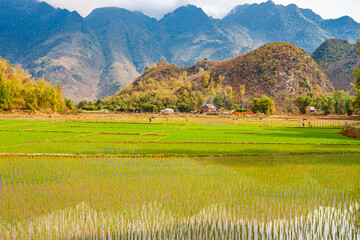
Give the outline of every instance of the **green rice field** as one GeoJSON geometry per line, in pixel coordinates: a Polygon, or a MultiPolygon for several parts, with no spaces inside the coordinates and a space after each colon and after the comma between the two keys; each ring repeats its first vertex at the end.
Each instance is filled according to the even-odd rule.
{"type": "Polygon", "coordinates": [[[20,121],[13,122],[9,121],[0,121],[0,132],[2,136],[0,140],[0,153],[53,154],[98,155],[196,155],[259,155],[297,153],[355,153],[360,152],[360,141],[340,135],[340,128],[306,127],[271,127],[200,125],[180,124],[136,123],[54,122],[36,121],[32,122],[20,121]]]}
{"type": "Polygon", "coordinates": [[[98,121],[86,121],[50,119],[27,120],[6,118],[0,122],[0,239],[321,239],[360,239],[359,219],[360,179],[360,140],[340,135],[342,122],[319,120],[303,128],[297,121],[249,119],[245,120],[184,118],[156,119],[151,123],[134,118],[116,120],[109,118],[98,121]]]}

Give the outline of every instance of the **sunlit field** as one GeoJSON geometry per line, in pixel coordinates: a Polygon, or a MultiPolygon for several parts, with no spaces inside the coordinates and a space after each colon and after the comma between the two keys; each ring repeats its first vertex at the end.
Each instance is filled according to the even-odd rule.
{"type": "Polygon", "coordinates": [[[341,122],[321,120],[321,125],[308,127],[297,126],[293,123],[281,126],[285,120],[246,120],[216,119],[216,124],[209,119],[201,124],[191,117],[187,119],[155,119],[151,122],[119,121],[68,121],[56,119],[39,119],[31,121],[5,119],[0,122],[0,239],[360,239],[360,235],[356,228],[355,212],[359,210],[360,178],[360,140],[341,136],[341,122]],[[272,125],[258,125],[262,121],[271,121],[272,125]],[[235,125],[220,123],[235,121],[235,125]]]}

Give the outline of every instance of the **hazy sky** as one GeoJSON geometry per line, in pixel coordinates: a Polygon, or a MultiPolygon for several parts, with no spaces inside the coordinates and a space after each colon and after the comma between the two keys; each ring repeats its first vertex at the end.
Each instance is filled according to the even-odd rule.
{"type": "MultiPolygon", "coordinates": [[[[264,2],[264,0],[43,0],[46,2],[56,7],[65,8],[69,10],[76,10],[83,16],[88,15],[94,8],[114,6],[125,8],[131,10],[139,10],[151,17],[160,18],[166,13],[170,12],[176,9],[177,7],[189,4],[195,5],[202,8],[207,14],[215,18],[221,18],[226,15],[229,11],[237,5],[248,3],[257,3],[264,2]]],[[[286,5],[294,3],[303,8],[309,8],[326,19],[331,18],[337,18],[346,15],[350,16],[360,23],[360,0],[272,0],[276,3],[286,5]]]]}

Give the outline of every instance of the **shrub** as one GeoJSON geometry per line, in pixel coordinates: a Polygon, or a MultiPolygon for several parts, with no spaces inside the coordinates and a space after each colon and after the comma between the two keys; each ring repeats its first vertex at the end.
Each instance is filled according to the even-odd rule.
{"type": "Polygon", "coordinates": [[[309,96],[304,96],[302,95],[295,99],[294,104],[298,107],[300,112],[303,114],[304,114],[308,113],[309,109],[307,108],[313,103],[313,99],[309,96]]]}
{"type": "Polygon", "coordinates": [[[267,115],[274,114],[275,112],[275,104],[273,100],[271,98],[264,95],[260,98],[254,98],[252,104],[252,109],[253,113],[263,113],[267,115]]]}
{"type": "Polygon", "coordinates": [[[95,111],[96,109],[95,105],[87,105],[82,108],[84,110],[91,111],[95,111]]]}
{"type": "Polygon", "coordinates": [[[184,103],[180,103],[177,105],[177,109],[181,112],[190,112],[194,110],[189,104],[184,103]]]}
{"type": "Polygon", "coordinates": [[[128,110],[127,106],[124,105],[122,106],[115,111],[122,112],[126,112],[128,110]]]}
{"type": "Polygon", "coordinates": [[[142,110],[145,112],[156,112],[158,109],[156,105],[150,104],[143,104],[142,106],[142,110]]]}
{"type": "Polygon", "coordinates": [[[64,99],[66,107],[70,110],[73,110],[73,112],[76,108],[73,102],[72,101],[72,100],[65,98],[64,99]]]}
{"type": "Polygon", "coordinates": [[[238,112],[242,113],[247,112],[247,109],[243,108],[239,108],[241,109],[237,109],[236,112],[238,112]]]}

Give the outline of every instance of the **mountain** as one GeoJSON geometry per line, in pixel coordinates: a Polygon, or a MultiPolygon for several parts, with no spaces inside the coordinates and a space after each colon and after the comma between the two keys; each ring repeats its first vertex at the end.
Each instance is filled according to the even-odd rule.
{"type": "Polygon", "coordinates": [[[356,93],[355,92],[350,83],[355,83],[356,79],[350,76],[355,68],[360,67],[360,60],[357,55],[357,48],[355,44],[352,44],[345,40],[335,39],[328,39],[316,49],[312,55],[312,56],[319,66],[329,78],[336,90],[343,90],[352,94],[356,93]]]}
{"type": "Polygon", "coordinates": [[[104,8],[96,9],[84,19],[78,13],[55,8],[46,3],[33,0],[0,0],[0,55],[12,62],[20,64],[36,77],[44,76],[51,83],[62,83],[65,91],[65,96],[76,101],[106,97],[113,94],[137,78],[145,68],[163,60],[181,66],[189,66],[202,59],[223,60],[246,53],[267,43],[278,41],[293,43],[310,53],[314,51],[325,39],[340,38],[355,42],[360,25],[348,16],[337,19],[325,20],[309,9],[302,9],[293,4],[287,6],[277,5],[271,1],[259,4],[248,4],[236,6],[224,19],[212,19],[200,8],[190,5],[181,7],[157,20],[140,13],[118,8],[104,8]]]}
{"type": "Polygon", "coordinates": [[[318,46],[325,39],[329,38],[331,34],[321,28],[322,18],[314,13],[310,10],[298,8],[295,4],[291,4],[287,6],[277,5],[271,1],[268,2],[243,6],[238,6],[235,11],[230,12],[223,20],[226,22],[234,22],[248,29],[252,38],[265,42],[263,43],[280,41],[293,43],[309,52],[314,51],[314,46],[318,46]]]}
{"type": "Polygon", "coordinates": [[[346,16],[336,19],[325,20],[321,23],[321,27],[332,35],[333,38],[344,39],[345,39],[353,43],[355,43],[358,37],[358,33],[360,29],[359,24],[351,18],[347,16],[346,16]],[[354,30],[358,30],[355,33],[354,30]]]}
{"type": "Polygon", "coordinates": [[[334,90],[332,85],[329,81],[326,76],[318,67],[314,60],[303,50],[291,44],[278,42],[265,45],[255,50],[248,53],[220,63],[210,69],[211,76],[215,79],[221,76],[225,76],[224,81],[235,89],[244,84],[249,95],[258,97],[264,94],[273,98],[280,102],[286,99],[290,96],[305,94],[309,92],[324,93],[332,92],[334,90]]]}
{"type": "Polygon", "coordinates": [[[95,34],[96,38],[100,45],[105,65],[100,78],[97,97],[104,97],[115,93],[118,89],[122,88],[132,82],[138,77],[145,67],[152,65],[164,58],[162,50],[153,33],[150,27],[156,20],[137,12],[131,12],[127,10],[118,8],[101,8],[93,11],[84,21],[95,34]]]}
{"type": "Polygon", "coordinates": [[[97,88],[103,63],[99,46],[94,36],[89,30],[83,18],[77,12],[70,12],[66,10],[56,9],[44,2],[39,3],[34,0],[0,0],[0,22],[2,27],[0,29],[0,56],[4,57],[12,62],[21,64],[24,68],[29,70],[35,77],[40,77],[45,76],[46,79],[54,84],[61,83],[65,91],[65,96],[75,100],[86,99],[93,99],[97,97],[97,88]]]}
{"type": "Polygon", "coordinates": [[[159,41],[165,50],[165,54],[166,60],[175,64],[183,66],[189,65],[206,57],[213,59],[222,59],[227,53],[226,46],[232,43],[226,33],[218,26],[217,21],[207,16],[203,10],[191,5],[181,7],[173,12],[166,15],[157,23],[156,31],[155,31],[159,41]]]}
{"type": "Polygon", "coordinates": [[[286,107],[291,107],[292,100],[297,96],[311,92],[315,94],[334,92],[334,87],[312,58],[303,50],[291,44],[278,42],[268,44],[250,52],[225,61],[212,61],[205,59],[190,67],[182,67],[161,61],[153,67],[149,68],[132,84],[126,87],[114,96],[106,99],[110,104],[115,103],[127,109],[147,110],[151,105],[153,110],[167,107],[171,107],[186,111],[198,110],[206,102],[213,103],[221,107],[233,108],[240,100],[239,90],[241,85],[245,87],[244,104],[249,103],[253,97],[270,96],[275,100],[277,112],[283,112],[286,107]]]}

